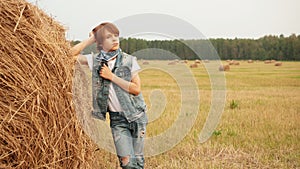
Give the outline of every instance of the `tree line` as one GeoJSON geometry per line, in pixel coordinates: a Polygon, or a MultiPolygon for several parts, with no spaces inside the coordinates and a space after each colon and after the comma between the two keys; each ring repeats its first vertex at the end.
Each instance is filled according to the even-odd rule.
{"type": "MultiPolygon", "coordinates": [[[[255,60],[268,60],[266,59],[300,61],[300,35],[293,34],[287,37],[281,36],[270,35],[257,39],[226,39],[222,38],[212,39],[203,39],[185,40],[181,39],[169,40],[150,40],[131,38],[120,38],[120,47],[126,53],[135,55],[139,59],[186,59],[190,60],[197,59],[217,59],[219,58],[223,60],[231,59],[238,60],[246,60],[250,59],[255,60]]],[[[97,53],[96,45],[92,45],[84,50],[82,54],[97,53]]],[[[73,46],[81,41],[72,41],[73,46]]]]}

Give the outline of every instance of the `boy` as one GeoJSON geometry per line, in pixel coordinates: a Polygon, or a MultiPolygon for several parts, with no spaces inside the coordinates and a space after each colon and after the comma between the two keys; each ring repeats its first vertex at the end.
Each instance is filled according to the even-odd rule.
{"type": "Polygon", "coordinates": [[[125,169],[134,169],[144,168],[144,157],[143,155],[144,139],[146,132],[147,117],[146,114],[146,106],[141,91],[141,84],[138,72],[140,68],[136,60],[136,58],[121,51],[119,44],[119,30],[113,23],[105,22],[94,28],[90,34],[89,38],[74,46],[71,50],[71,54],[74,56],[78,55],[84,48],[96,42],[99,53],[96,57],[93,57],[92,75],[93,81],[93,117],[100,119],[105,120],[105,116],[108,111],[110,118],[110,125],[117,153],[120,162],[120,166],[125,169]]]}

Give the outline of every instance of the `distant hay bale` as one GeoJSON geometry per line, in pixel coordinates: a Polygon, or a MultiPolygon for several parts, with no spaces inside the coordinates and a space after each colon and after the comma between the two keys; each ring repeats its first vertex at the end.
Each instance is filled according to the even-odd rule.
{"type": "Polygon", "coordinates": [[[277,61],[275,60],[271,60],[271,63],[275,63],[277,61]]]}
{"type": "Polygon", "coordinates": [[[282,62],[277,62],[273,65],[278,66],[282,66],[282,62]]]}
{"type": "Polygon", "coordinates": [[[229,71],[230,70],[230,66],[228,65],[220,65],[219,70],[220,71],[229,71]]]}
{"type": "Polygon", "coordinates": [[[73,69],[75,60],[69,57],[70,44],[65,38],[65,29],[42,11],[24,0],[0,0],[0,17],[1,21],[0,32],[0,101],[0,168],[91,168],[92,158],[92,154],[95,146],[84,133],[77,119],[73,103],[72,87],[73,77],[73,69]]]}
{"type": "Polygon", "coordinates": [[[190,65],[190,68],[197,68],[198,66],[198,64],[194,63],[190,65]]]}
{"type": "Polygon", "coordinates": [[[235,60],[234,65],[240,65],[240,62],[236,61],[235,60]]]}
{"type": "Polygon", "coordinates": [[[150,64],[149,61],[143,61],[142,64],[145,65],[149,65],[150,64]]]}
{"type": "Polygon", "coordinates": [[[187,60],[184,60],[180,61],[180,63],[188,63],[188,61],[187,60]]]}
{"type": "Polygon", "coordinates": [[[229,65],[240,65],[240,62],[233,60],[229,62],[229,65]]]}
{"type": "Polygon", "coordinates": [[[188,63],[188,60],[184,60],[183,63],[188,63]]]}
{"type": "Polygon", "coordinates": [[[265,60],[264,63],[266,64],[270,64],[271,62],[271,60],[265,60]]]}
{"type": "Polygon", "coordinates": [[[201,64],[201,61],[197,59],[195,61],[196,64],[201,64]]]}
{"type": "Polygon", "coordinates": [[[207,60],[204,60],[204,63],[209,63],[209,60],[205,59],[207,60]]]}
{"type": "Polygon", "coordinates": [[[176,65],[177,63],[177,61],[172,61],[167,64],[169,65],[176,65]]]}
{"type": "Polygon", "coordinates": [[[253,63],[253,60],[249,60],[246,62],[250,63],[253,63]]]}

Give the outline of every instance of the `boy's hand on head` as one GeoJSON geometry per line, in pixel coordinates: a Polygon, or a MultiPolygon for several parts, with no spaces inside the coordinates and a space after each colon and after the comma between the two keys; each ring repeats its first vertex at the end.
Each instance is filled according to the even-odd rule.
{"type": "Polygon", "coordinates": [[[96,40],[93,32],[90,32],[89,35],[89,39],[93,41],[94,42],[96,42],[96,40]]]}

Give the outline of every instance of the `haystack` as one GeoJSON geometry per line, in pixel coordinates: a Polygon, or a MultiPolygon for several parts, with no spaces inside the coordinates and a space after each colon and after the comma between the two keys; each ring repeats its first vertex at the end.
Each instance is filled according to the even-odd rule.
{"type": "Polygon", "coordinates": [[[198,64],[196,63],[194,63],[190,65],[190,68],[197,68],[198,66],[198,64]]]}
{"type": "Polygon", "coordinates": [[[149,65],[150,64],[149,61],[143,61],[142,64],[145,65],[149,65]]]}
{"type": "Polygon", "coordinates": [[[201,64],[201,61],[197,59],[195,61],[196,64],[201,64]]]}
{"type": "Polygon", "coordinates": [[[230,66],[228,65],[220,65],[219,67],[219,71],[229,71],[230,70],[230,66]]]}
{"type": "Polygon", "coordinates": [[[168,65],[175,65],[179,62],[175,61],[172,61],[168,62],[168,65]]]}
{"type": "Polygon", "coordinates": [[[240,62],[238,61],[233,60],[229,62],[229,65],[240,65],[240,62]]]}
{"type": "Polygon", "coordinates": [[[0,0],[0,16],[1,21],[0,34],[0,131],[0,168],[91,168],[90,164],[92,159],[91,152],[95,148],[81,128],[76,116],[72,102],[72,85],[74,61],[69,55],[70,44],[65,40],[65,31],[62,26],[36,7],[24,0],[0,0]]]}
{"type": "Polygon", "coordinates": [[[273,65],[278,66],[282,66],[282,62],[275,62],[275,64],[273,65]]]}

